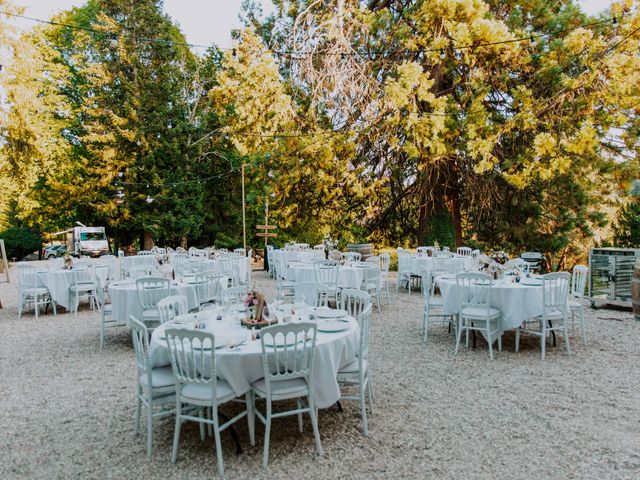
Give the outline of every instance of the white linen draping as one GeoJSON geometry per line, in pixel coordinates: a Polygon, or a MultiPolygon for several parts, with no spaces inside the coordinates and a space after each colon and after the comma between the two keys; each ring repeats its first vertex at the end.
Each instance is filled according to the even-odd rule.
{"type": "MultiPolygon", "coordinates": [[[[338,273],[338,288],[351,288],[358,289],[361,287],[366,269],[352,266],[340,266],[338,273]]],[[[287,280],[291,282],[315,281],[314,265],[302,264],[290,264],[287,269],[287,280]]]]}
{"type": "MultiPolygon", "coordinates": [[[[332,333],[317,332],[314,368],[311,377],[315,403],[318,408],[328,408],[340,399],[340,390],[336,377],[339,369],[355,359],[359,344],[359,328],[355,319],[349,317],[348,330],[332,333]]],[[[241,348],[231,349],[225,346],[215,349],[217,373],[218,377],[227,381],[237,395],[242,395],[250,389],[252,383],[264,377],[260,340],[246,342],[241,348]]],[[[150,346],[150,360],[153,367],[164,366],[171,364],[164,335],[165,325],[161,325],[153,331],[150,346]]],[[[208,329],[215,334],[226,328],[235,328],[228,325],[215,325],[218,321],[208,320],[208,329]]],[[[215,311],[204,311],[203,313],[215,316],[215,311]]]]}
{"type": "MultiPolygon", "coordinates": [[[[73,283],[74,270],[67,270],[60,268],[53,268],[51,269],[38,271],[38,279],[41,284],[47,287],[53,300],[59,305],[68,310],[75,308],[72,304],[75,300],[75,296],[71,297],[69,289],[73,283]]],[[[96,277],[99,278],[101,285],[105,285],[108,274],[108,269],[96,269],[96,277]]]]}
{"type": "MultiPolygon", "coordinates": [[[[476,266],[476,262],[471,256],[453,256],[445,259],[444,262],[445,268],[448,268],[450,264],[454,269],[454,271],[472,270],[476,266]]],[[[434,261],[433,257],[422,255],[411,255],[411,271],[412,275],[422,275],[425,269],[428,270],[432,270],[433,268],[434,261]]]]}
{"type": "MultiPolygon", "coordinates": [[[[541,286],[524,285],[520,283],[512,283],[510,276],[494,282],[491,288],[490,305],[502,312],[502,331],[514,329],[522,325],[524,321],[530,319],[543,313],[543,291],[541,286]]],[[[444,307],[444,313],[448,315],[457,314],[459,309],[458,302],[457,286],[455,277],[445,275],[435,278],[442,295],[444,307]]]]}
{"type": "MultiPolygon", "coordinates": [[[[117,282],[113,282],[109,287],[109,294],[111,299],[112,309],[112,315],[114,320],[128,323],[130,314],[138,319],[142,319],[142,310],[139,301],[135,281],[128,280],[117,282]]],[[[184,295],[187,299],[187,304],[189,311],[199,307],[195,286],[194,284],[183,283],[179,282],[172,282],[170,289],[170,295],[184,295]]]]}

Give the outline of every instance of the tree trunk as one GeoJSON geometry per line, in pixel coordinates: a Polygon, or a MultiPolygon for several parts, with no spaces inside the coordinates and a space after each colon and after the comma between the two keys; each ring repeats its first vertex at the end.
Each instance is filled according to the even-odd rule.
{"type": "Polygon", "coordinates": [[[154,241],[152,232],[145,230],[144,232],[144,236],[143,249],[146,250],[151,250],[154,246],[154,241]]]}

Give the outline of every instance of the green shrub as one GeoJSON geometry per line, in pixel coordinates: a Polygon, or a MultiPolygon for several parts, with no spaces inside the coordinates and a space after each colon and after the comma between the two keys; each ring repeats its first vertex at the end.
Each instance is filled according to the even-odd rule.
{"type": "Polygon", "coordinates": [[[0,234],[0,238],[4,240],[7,256],[9,260],[13,257],[20,259],[29,254],[40,249],[42,244],[42,238],[26,228],[16,227],[11,227],[0,234]]]}

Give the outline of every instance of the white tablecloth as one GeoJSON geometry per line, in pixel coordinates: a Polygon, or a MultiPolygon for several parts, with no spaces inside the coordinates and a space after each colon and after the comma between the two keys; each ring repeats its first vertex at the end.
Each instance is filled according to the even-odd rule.
{"type": "Polygon", "coordinates": [[[153,267],[157,267],[158,263],[154,255],[138,255],[134,256],[130,256],[122,258],[121,263],[121,269],[127,272],[133,267],[144,266],[153,267]]]}
{"type": "MultiPolygon", "coordinates": [[[[543,313],[543,293],[542,286],[531,286],[511,282],[510,276],[494,282],[491,288],[490,305],[502,311],[502,331],[518,328],[525,321],[543,313]]],[[[444,313],[448,315],[457,314],[459,309],[458,304],[457,284],[455,279],[445,275],[437,277],[436,281],[442,294],[444,306],[444,313]]]]}
{"type": "MultiPolygon", "coordinates": [[[[476,267],[476,261],[470,256],[455,256],[444,259],[445,271],[451,265],[457,273],[459,271],[470,270],[476,267]]],[[[417,255],[411,255],[411,273],[414,275],[422,275],[425,269],[429,270],[433,270],[434,258],[432,257],[417,255]]]]}
{"type": "Polygon", "coordinates": [[[322,251],[311,250],[303,251],[272,250],[272,255],[281,257],[284,261],[285,265],[292,262],[297,262],[308,263],[325,258],[324,252],[322,251]]]}
{"type": "MultiPolygon", "coordinates": [[[[67,311],[76,307],[72,304],[75,300],[75,296],[71,297],[69,289],[73,283],[73,270],[60,269],[43,270],[38,272],[38,278],[41,283],[48,288],[52,298],[57,304],[63,306],[67,311]]],[[[96,269],[96,276],[100,279],[101,285],[104,285],[107,279],[108,273],[108,269],[96,269]]]]}
{"type": "MultiPolygon", "coordinates": [[[[336,378],[338,370],[355,359],[359,344],[359,328],[356,320],[350,317],[347,331],[332,333],[318,332],[316,340],[315,363],[311,379],[314,391],[314,400],[318,408],[328,408],[340,399],[340,390],[336,378]]],[[[260,340],[249,341],[239,349],[232,349],[225,347],[216,349],[216,360],[217,376],[227,381],[237,395],[242,395],[250,389],[252,383],[264,377],[260,340]]],[[[153,366],[163,366],[171,364],[164,335],[165,326],[161,325],[153,331],[150,346],[150,361],[153,366]]],[[[214,334],[226,331],[237,331],[238,327],[215,320],[216,310],[200,312],[208,319],[208,327],[214,334]]]]}
{"type": "MultiPolygon", "coordinates": [[[[340,266],[338,274],[338,288],[350,288],[359,289],[361,286],[364,278],[365,270],[364,268],[349,266],[340,266]]],[[[314,265],[304,264],[290,264],[287,269],[287,280],[292,282],[315,281],[314,265]]]]}
{"type": "MultiPolygon", "coordinates": [[[[117,282],[113,282],[109,288],[109,294],[111,299],[113,320],[123,322],[128,322],[130,314],[138,319],[142,319],[142,311],[139,301],[135,281],[127,280],[117,282]]],[[[178,282],[174,282],[170,289],[170,295],[184,295],[187,299],[187,305],[189,310],[195,309],[199,306],[196,292],[195,285],[178,282]]]]}

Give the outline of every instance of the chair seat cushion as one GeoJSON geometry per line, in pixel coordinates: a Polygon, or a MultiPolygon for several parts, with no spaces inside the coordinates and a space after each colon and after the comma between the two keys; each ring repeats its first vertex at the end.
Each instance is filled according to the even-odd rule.
{"type": "MultiPolygon", "coordinates": [[[[551,309],[545,313],[545,317],[552,320],[554,319],[558,319],[563,317],[563,313],[559,310],[555,309],[551,309]]],[[[538,320],[542,320],[544,316],[540,315],[535,318],[538,320]]]]}
{"type": "MultiPolygon", "coordinates": [[[[180,396],[184,400],[208,401],[212,400],[211,390],[211,386],[207,384],[197,384],[187,384],[182,387],[180,396]]],[[[235,394],[229,383],[224,380],[218,379],[216,387],[217,400],[223,399],[230,396],[235,397],[235,394]]]]}
{"type": "Polygon", "coordinates": [[[80,283],[69,286],[69,289],[74,292],[76,291],[80,292],[83,291],[87,291],[94,290],[96,287],[94,283],[80,283]]]}
{"type": "MultiPolygon", "coordinates": [[[[169,387],[175,385],[175,378],[171,367],[168,366],[164,367],[153,368],[151,372],[151,380],[153,388],[158,388],[169,387]]],[[[144,387],[148,387],[148,379],[147,375],[140,375],[140,382],[144,387]]]]}
{"type": "Polygon", "coordinates": [[[574,309],[583,307],[582,306],[582,304],[574,300],[569,300],[568,304],[570,308],[574,309]]]}
{"type": "Polygon", "coordinates": [[[143,310],[142,315],[143,319],[146,320],[155,320],[159,319],[159,313],[157,309],[149,309],[147,310],[143,310]]]}
{"type": "Polygon", "coordinates": [[[436,307],[443,306],[443,298],[440,296],[431,296],[433,297],[429,297],[428,301],[430,306],[434,306],[436,307]]]}
{"type": "MultiPolygon", "coordinates": [[[[462,309],[462,315],[466,318],[479,319],[483,319],[487,318],[487,309],[483,307],[466,307],[462,309]]],[[[502,313],[497,309],[489,306],[488,314],[489,318],[495,318],[497,317],[502,313]]]]}
{"type": "MultiPolygon", "coordinates": [[[[355,374],[359,373],[359,362],[357,358],[348,364],[340,368],[337,375],[351,374],[355,374]]],[[[364,359],[362,367],[365,373],[367,371],[368,365],[368,361],[364,359]]]]}
{"type": "MultiPolygon", "coordinates": [[[[271,392],[273,396],[292,398],[294,398],[308,395],[308,387],[306,381],[301,378],[296,378],[279,381],[271,381],[271,392]]],[[[266,381],[264,378],[255,382],[252,386],[256,392],[264,396],[266,395],[266,381]]]]}

